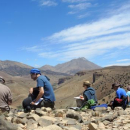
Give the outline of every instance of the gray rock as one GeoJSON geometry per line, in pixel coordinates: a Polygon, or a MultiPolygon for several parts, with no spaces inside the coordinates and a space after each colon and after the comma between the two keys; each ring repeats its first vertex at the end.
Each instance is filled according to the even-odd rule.
{"type": "Polygon", "coordinates": [[[38,120],[38,124],[42,127],[52,125],[53,122],[52,121],[41,118],[38,120]]]}
{"type": "Polygon", "coordinates": [[[30,114],[21,112],[17,114],[17,117],[22,118],[24,118],[28,116],[30,114]]]}
{"type": "Polygon", "coordinates": [[[92,122],[90,121],[86,121],[82,124],[87,125],[88,125],[92,122]]]}
{"type": "Polygon", "coordinates": [[[4,120],[4,118],[0,117],[0,130],[17,130],[17,125],[15,125],[11,123],[4,120]]]}
{"type": "Polygon", "coordinates": [[[80,125],[77,125],[73,126],[73,127],[79,130],[83,129],[82,128],[82,126],[80,125]]]}
{"type": "Polygon", "coordinates": [[[67,119],[68,121],[67,120],[67,125],[76,125],[76,120],[74,119],[67,119]]]}
{"type": "Polygon", "coordinates": [[[31,125],[35,123],[36,122],[32,119],[28,119],[30,120],[27,120],[27,125],[31,125]]]}
{"type": "Polygon", "coordinates": [[[38,123],[32,119],[29,119],[27,122],[27,130],[32,130],[38,127],[37,126],[38,123]]]}
{"type": "Polygon", "coordinates": [[[90,123],[89,125],[89,129],[92,130],[97,130],[98,126],[94,123],[90,123]]]}
{"type": "Polygon", "coordinates": [[[55,111],[55,117],[63,117],[64,113],[63,111],[55,111]]]}
{"type": "Polygon", "coordinates": [[[18,124],[22,124],[25,125],[27,121],[27,119],[26,118],[20,119],[22,118],[17,118],[15,122],[18,124]]]}
{"type": "Polygon", "coordinates": [[[103,120],[103,124],[106,125],[110,124],[110,121],[105,120],[104,122],[103,120]]]}
{"type": "Polygon", "coordinates": [[[67,118],[71,118],[75,119],[80,123],[84,122],[82,120],[82,119],[81,115],[78,113],[72,110],[69,110],[66,115],[67,118]]]}
{"type": "Polygon", "coordinates": [[[40,116],[42,116],[46,115],[46,112],[43,111],[39,108],[38,107],[35,111],[36,114],[40,116]]]}
{"type": "Polygon", "coordinates": [[[56,125],[51,125],[45,128],[48,128],[44,130],[61,130],[63,129],[56,125]]]}
{"type": "Polygon", "coordinates": [[[104,113],[108,110],[104,107],[97,107],[93,110],[95,111],[99,111],[103,113],[104,113]]]}
{"type": "Polygon", "coordinates": [[[32,114],[28,116],[27,119],[32,119],[36,121],[40,118],[37,114],[32,114]]]}

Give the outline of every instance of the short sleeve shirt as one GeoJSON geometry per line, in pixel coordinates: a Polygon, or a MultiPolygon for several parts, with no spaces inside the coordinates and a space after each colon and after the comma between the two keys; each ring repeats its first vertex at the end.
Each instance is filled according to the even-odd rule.
{"type": "MultiPolygon", "coordinates": [[[[129,90],[126,94],[128,97],[129,95],[129,100],[130,98],[130,92],[129,90]]],[[[130,106],[130,102],[128,102],[129,107],[130,106]]]]}
{"type": "Polygon", "coordinates": [[[44,89],[44,91],[43,98],[49,100],[53,102],[55,101],[55,97],[52,85],[50,83],[47,78],[43,75],[42,75],[38,77],[37,80],[37,87],[43,87],[44,89]]]}
{"type": "Polygon", "coordinates": [[[9,108],[8,101],[12,101],[12,96],[11,91],[7,86],[0,83],[0,108],[5,108],[7,111],[9,108]]]}
{"type": "Polygon", "coordinates": [[[126,91],[122,88],[118,88],[117,92],[116,90],[116,95],[120,100],[122,97],[122,96],[126,97],[127,95],[126,96],[126,91]]]}

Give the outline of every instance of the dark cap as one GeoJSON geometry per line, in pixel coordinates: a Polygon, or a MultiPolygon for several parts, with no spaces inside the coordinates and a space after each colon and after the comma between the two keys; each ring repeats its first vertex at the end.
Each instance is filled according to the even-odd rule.
{"type": "Polygon", "coordinates": [[[118,83],[113,83],[112,86],[111,90],[112,89],[115,87],[117,87],[122,86],[118,83]]]}

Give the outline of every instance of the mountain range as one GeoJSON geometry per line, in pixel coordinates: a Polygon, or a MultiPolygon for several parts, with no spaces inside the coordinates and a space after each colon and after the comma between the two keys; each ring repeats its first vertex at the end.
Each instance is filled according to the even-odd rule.
{"type": "Polygon", "coordinates": [[[59,64],[55,66],[46,65],[40,68],[40,69],[45,70],[50,70],[56,72],[60,72],[72,75],[78,72],[79,71],[86,70],[90,70],[97,69],[101,68],[101,67],[93,63],[82,57],[83,58],[74,59],[68,62],[61,64],[59,64]]]}
{"type": "MultiPolygon", "coordinates": [[[[13,106],[18,106],[22,104],[22,100],[27,97],[29,89],[29,88],[34,87],[36,87],[36,82],[33,81],[30,76],[30,69],[34,68],[33,67],[19,62],[6,60],[7,61],[0,61],[0,76],[4,77],[4,78],[6,81],[6,85],[11,89],[13,96],[13,106]]],[[[40,68],[42,74],[48,76],[50,79],[50,81],[53,86],[54,90],[62,86],[62,83],[61,85],[57,84],[59,83],[59,79],[66,79],[66,80],[70,79],[72,75],[73,75],[79,71],[85,70],[86,71],[88,70],[101,68],[101,67],[89,61],[84,58],[78,58],[62,64],[59,64],[56,66],[55,67],[47,65],[40,68]]],[[[56,94],[57,96],[57,93],[56,94]]]]}
{"type": "MultiPolygon", "coordinates": [[[[79,71],[86,70],[98,69],[101,68],[101,67],[89,61],[84,58],[77,58],[79,59],[74,59],[68,62],[61,64],[59,64],[53,67],[54,66],[47,65],[43,66],[40,68],[39,68],[43,73],[48,74],[54,74],[63,75],[67,76],[67,74],[70,75],[72,75],[79,71]]],[[[7,61],[0,61],[0,71],[2,71],[13,76],[19,76],[28,75],[30,71],[31,68],[35,68],[31,66],[29,66],[27,65],[19,62],[6,60],[7,61]]]]}

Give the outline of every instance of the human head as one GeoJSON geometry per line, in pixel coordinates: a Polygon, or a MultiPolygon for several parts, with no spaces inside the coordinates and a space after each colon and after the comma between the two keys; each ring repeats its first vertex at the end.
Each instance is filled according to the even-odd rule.
{"type": "Polygon", "coordinates": [[[84,81],[83,83],[83,87],[86,89],[90,87],[91,83],[88,81],[84,81]]]}
{"type": "Polygon", "coordinates": [[[35,80],[36,80],[39,75],[41,75],[41,74],[40,70],[39,70],[35,68],[34,68],[30,70],[30,74],[32,79],[35,80]]]}
{"type": "Polygon", "coordinates": [[[120,86],[120,84],[118,83],[113,83],[112,85],[112,89],[114,89],[116,91],[120,86]]]}
{"type": "Polygon", "coordinates": [[[4,84],[5,82],[4,78],[0,76],[0,83],[4,84]]]}
{"type": "Polygon", "coordinates": [[[128,91],[130,91],[130,85],[128,85],[127,88],[128,91]]]}

